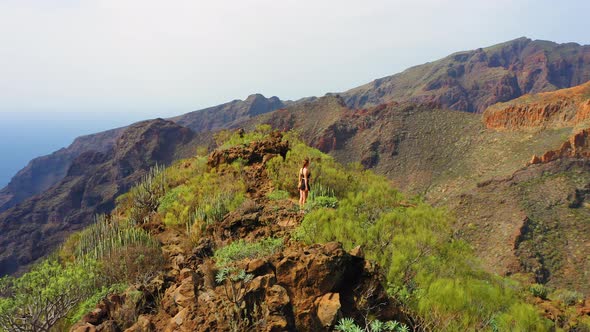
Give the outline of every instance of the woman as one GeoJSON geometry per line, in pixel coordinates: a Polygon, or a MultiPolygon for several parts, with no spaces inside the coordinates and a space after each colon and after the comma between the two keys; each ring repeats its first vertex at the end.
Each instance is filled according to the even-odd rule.
{"type": "Polygon", "coordinates": [[[300,206],[300,213],[304,213],[304,206],[308,196],[310,188],[311,173],[308,168],[310,163],[309,159],[305,157],[302,167],[299,172],[299,178],[298,187],[300,194],[299,204],[300,206]]]}

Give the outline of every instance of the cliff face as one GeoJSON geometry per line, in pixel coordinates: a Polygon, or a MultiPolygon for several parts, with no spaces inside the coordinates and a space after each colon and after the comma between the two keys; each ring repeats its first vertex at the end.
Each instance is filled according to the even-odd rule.
{"type": "MultiPolygon", "coordinates": [[[[119,128],[95,134],[79,137],[68,147],[57,151],[49,155],[34,159],[24,168],[16,174],[8,185],[0,191],[0,213],[32,196],[43,192],[63,179],[72,163],[79,155],[87,151],[107,152],[114,147],[116,141],[126,128],[119,128]]],[[[266,98],[259,94],[254,94],[243,100],[237,100],[202,110],[192,112],[170,119],[172,121],[182,126],[191,128],[195,133],[226,128],[236,121],[242,121],[251,117],[283,107],[285,103],[276,97],[266,98]]]]}
{"type": "Polygon", "coordinates": [[[176,117],[169,119],[178,124],[189,128],[196,132],[208,131],[230,127],[233,123],[243,121],[257,115],[267,113],[275,110],[284,107],[285,103],[276,97],[267,98],[260,94],[254,94],[249,96],[244,100],[236,100],[210,108],[192,112],[176,117]]]}
{"type": "Polygon", "coordinates": [[[69,147],[61,149],[49,155],[36,158],[30,161],[28,165],[17,173],[6,187],[0,190],[0,212],[4,211],[14,206],[27,198],[40,193],[46,190],[64,178],[72,161],[82,153],[90,150],[100,152],[106,152],[113,147],[117,138],[124,129],[115,129],[100,133],[77,138],[69,147]]]}
{"type": "Polygon", "coordinates": [[[509,102],[496,104],[486,109],[483,115],[483,121],[488,128],[506,130],[516,130],[526,128],[549,128],[572,127],[582,124],[590,120],[590,82],[571,88],[556,91],[524,96],[509,102]]]}
{"type": "Polygon", "coordinates": [[[0,275],[12,273],[26,266],[49,252],[62,242],[66,236],[90,223],[96,213],[107,213],[114,207],[114,200],[116,196],[126,191],[135,183],[155,164],[166,165],[182,155],[184,148],[194,146],[192,131],[168,121],[159,119],[151,121],[141,122],[129,127],[123,132],[109,151],[86,151],[77,156],[72,162],[64,178],[43,193],[25,200],[14,207],[8,209],[0,214],[0,275]]]}
{"type": "Polygon", "coordinates": [[[421,103],[436,103],[440,108],[480,113],[490,105],[516,98],[524,94],[548,91],[575,86],[590,80],[590,46],[581,46],[575,43],[559,44],[551,42],[521,38],[482,49],[456,53],[440,60],[411,68],[399,74],[378,79],[368,84],[347,91],[342,94],[348,106],[354,108],[359,108],[394,101],[413,101],[421,103]]]}

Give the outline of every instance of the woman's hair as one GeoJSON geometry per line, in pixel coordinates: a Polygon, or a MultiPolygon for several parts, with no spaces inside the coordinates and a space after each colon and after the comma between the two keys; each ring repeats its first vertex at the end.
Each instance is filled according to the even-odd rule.
{"type": "Polygon", "coordinates": [[[309,158],[305,158],[303,161],[302,168],[304,168],[309,165],[309,158]]]}

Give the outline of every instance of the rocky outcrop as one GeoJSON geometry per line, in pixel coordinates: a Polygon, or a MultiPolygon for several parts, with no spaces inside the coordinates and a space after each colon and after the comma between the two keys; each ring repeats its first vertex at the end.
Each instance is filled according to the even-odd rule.
{"type": "Polygon", "coordinates": [[[234,147],[227,149],[213,151],[209,156],[207,164],[210,168],[216,167],[221,164],[230,164],[239,159],[244,161],[249,164],[258,163],[265,161],[276,155],[279,155],[285,158],[289,147],[289,143],[282,140],[282,135],[278,132],[273,132],[268,140],[256,141],[251,142],[249,146],[245,147],[234,147]]]}
{"type": "Polygon", "coordinates": [[[108,213],[114,206],[114,201],[117,196],[125,192],[143,176],[149,169],[157,164],[166,165],[193,148],[197,143],[193,141],[194,135],[190,129],[179,126],[169,121],[158,119],[138,123],[129,127],[122,133],[112,149],[106,152],[90,151],[82,153],[73,160],[64,178],[42,194],[32,197],[0,214],[0,275],[12,273],[23,268],[54,249],[71,233],[89,224],[97,213],[108,213]]]}
{"type": "Polygon", "coordinates": [[[290,102],[284,102],[275,96],[267,98],[260,94],[254,94],[249,96],[244,100],[236,100],[216,106],[192,112],[176,117],[168,119],[182,126],[187,127],[196,132],[201,132],[232,127],[232,124],[243,121],[249,118],[285,107],[290,102]]]}
{"type": "Polygon", "coordinates": [[[531,164],[547,163],[562,158],[583,158],[590,159],[590,128],[580,131],[572,136],[557,149],[548,151],[540,156],[534,155],[529,163],[531,164]]]}
{"type": "Polygon", "coordinates": [[[209,159],[211,168],[224,163],[231,163],[232,158],[219,156],[240,156],[245,162],[242,170],[251,181],[246,182],[249,197],[236,211],[226,214],[221,221],[207,226],[197,244],[193,245],[184,231],[159,226],[162,221],[152,220],[146,225],[162,244],[162,249],[166,262],[165,276],[153,279],[147,287],[135,286],[124,293],[109,296],[75,326],[71,331],[112,331],[110,329],[134,331],[331,331],[342,316],[364,321],[367,316],[384,320],[396,319],[401,322],[408,322],[406,318],[385,291],[379,270],[364,258],[360,247],[347,252],[340,243],[333,242],[307,246],[290,239],[289,230],[302,221],[303,216],[297,212],[296,204],[288,199],[280,201],[269,200],[266,195],[272,188],[268,186],[270,181],[263,170],[263,160],[279,155],[284,145],[281,134],[276,133],[255,145],[261,149],[252,148],[253,144],[229,149],[227,154],[213,152],[209,159]],[[238,240],[253,241],[270,237],[283,237],[283,247],[265,257],[243,259],[232,263],[231,267],[250,276],[246,279],[231,278],[220,281],[215,279],[219,270],[214,261],[212,250],[238,240]],[[124,308],[138,307],[142,309],[136,314],[139,318],[124,318],[124,308]],[[150,303],[152,298],[160,298],[158,310],[141,307],[141,303],[150,303]],[[128,294],[139,292],[140,301],[128,294]],[[292,223],[281,223],[289,219],[292,223]]]}
{"type": "Polygon", "coordinates": [[[368,84],[352,89],[341,94],[350,108],[360,108],[373,106],[392,101],[413,101],[421,103],[437,103],[440,108],[480,113],[493,104],[510,100],[525,94],[549,91],[575,86],[590,81],[590,46],[583,46],[573,43],[561,44],[524,38],[514,40],[482,49],[456,53],[440,60],[410,68],[401,73],[378,79],[368,84]]]}
{"type": "Polygon", "coordinates": [[[501,103],[490,107],[483,113],[483,121],[488,128],[506,130],[516,130],[524,128],[551,128],[572,127],[590,121],[590,82],[577,87],[534,95],[527,95],[507,103],[501,103]]]}

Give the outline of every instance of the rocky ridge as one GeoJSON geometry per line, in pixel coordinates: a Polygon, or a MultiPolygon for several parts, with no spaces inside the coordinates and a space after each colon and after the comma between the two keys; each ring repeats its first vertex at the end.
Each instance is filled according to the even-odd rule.
{"type": "Polygon", "coordinates": [[[73,160],[64,178],[58,183],[41,194],[28,199],[0,214],[0,245],[3,249],[0,253],[0,275],[13,273],[42,257],[55,248],[71,233],[82,228],[92,222],[95,214],[110,212],[114,206],[114,201],[117,196],[125,192],[140,179],[149,169],[157,164],[167,165],[177,158],[192,153],[195,145],[193,132],[168,121],[159,119],[137,123],[129,127],[120,135],[113,148],[106,152],[94,151],[85,151],[73,160]]]}
{"type": "Polygon", "coordinates": [[[350,108],[363,108],[393,101],[409,101],[438,104],[439,108],[481,113],[489,106],[499,102],[505,102],[529,93],[535,93],[571,87],[587,82],[590,78],[590,47],[572,43],[559,44],[547,41],[529,39],[524,37],[485,48],[456,53],[437,61],[410,68],[398,74],[378,79],[365,85],[340,93],[350,108]]]}
{"type": "Polygon", "coordinates": [[[157,219],[143,226],[162,242],[162,250],[167,262],[165,274],[152,280],[146,286],[136,286],[122,294],[111,295],[103,301],[79,323],[71,331],[218,331],[254,329],[260,331],[331,331],[339,317],[363,318],[370,314],[381,319],[406,319],[384,291],[377,268],[364,259],[359,247],[347,253],[338,242],[306,246],[289,240],[289,230],[303,220],[294,201],[271,201],[265,196],[271,189],[263,164],[271,157],[285,152],[287,142],[282,141],[281,135],[276,134],[266,141],[250,146],[215,152],[210,155],[208,165],[213,168],[232,159],[219,156],[237,156],[248,161],[244,168],[248,182],[248,198],[237,211],[227,214],[221,222],[209,225],[198,243],[194,246],[183,231],[163,227],[157,219]],[[228,296],[227,289],[214,280],[217,269],[212,259],[214,249],[241,239],[251,241],[271,236],[284,238],[283,248],[269,257],[237,261],[236,266],[251,275],[251,282],[235,285],[240,289],[238,298],[228,296]],[[121,319],[125,307],[129,306],[142,308],[140,304],[153,302],[156,297],[161,298],[159,311],[146,306],[139,317],[121,319]],[[232,311],[232,300],[245,310],[247,316],[237,316],[232,311]],[[131,291],[143,294],[139,299],[128,296],[131,291]]]}
{"type": "Polygon", "coordinates": [[[571,88],[531,95],[527,95],[509,102],[496,104],[486,109],[483,115],[483,120],[487,128],[498,130],[509,130],[532,129],[549,128],[572,127],[587,124],[590,119],[590,82],[582,85],[571,88]]]}
{"type": "MultiPolygon", "coordinates": [[[[27,166],[17,173],[6,187],[0,190],[0,212],[14,206],[30,197],[43,192],[61,181],[65,176],[72,162],[84,152],[93,151],[104,153],[114,148],[117,140],[123,132],[133,125],[110,130],[77,138],[72,144],[49,155],[33,159],[27,166]]],[[[169,119],[179,125],[190,129],[197,133],[225,128],[237,121],[242,121],[251,117],[283,107],[290,103],[282,101],[276,97],[266,98],[258,93],[249,96],[244,100],[236,100],[216,106],[188,113],[169,119]]]]}

